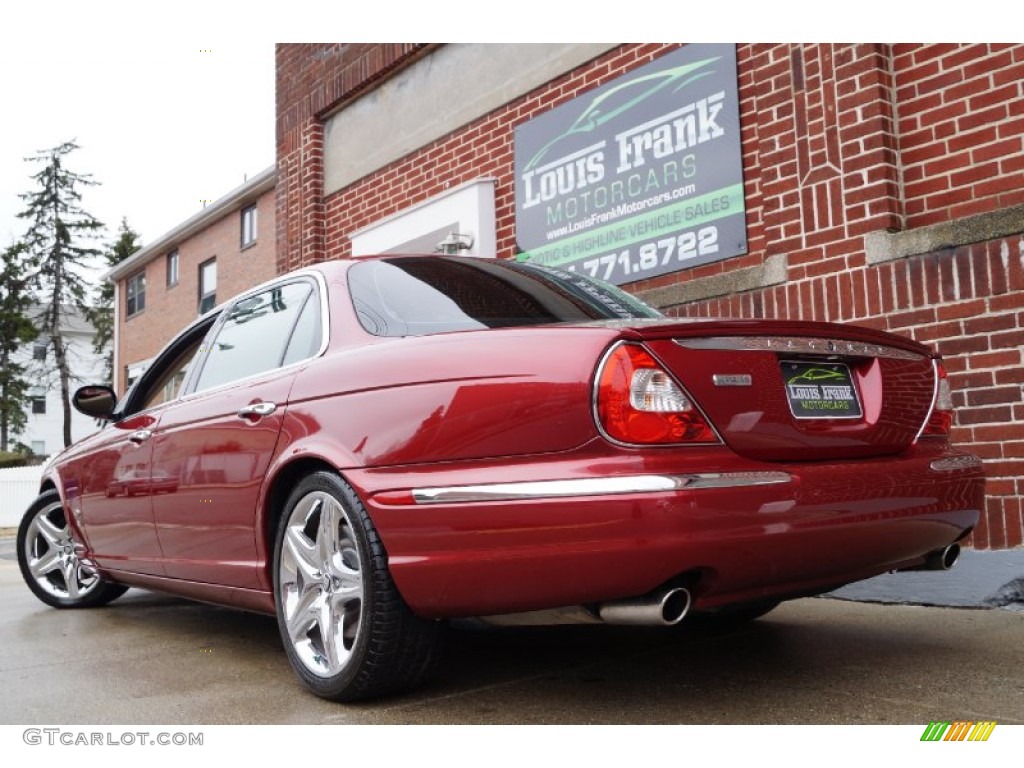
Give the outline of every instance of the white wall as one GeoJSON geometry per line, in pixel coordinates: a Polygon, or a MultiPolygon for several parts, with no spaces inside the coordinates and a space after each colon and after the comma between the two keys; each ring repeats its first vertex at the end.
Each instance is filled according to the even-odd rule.
{"type": "MultiPolygon", "coordinates": [[[[41,442],[45,445],[42,455],[51,455],[63,449],[63,407],[61,402],[59,376],[53,356],[52,348],[48,350],[46,360],[42,363],[32,360],[33,343],[24,346],[17,355],[18,361],[28,366],[30,387],[44,389],[46,398],[46,414],[34,414],[30,405],[26,410],[26,427],[12,439],[32,448],[33,442],[41,442]]],[[[68,358],[73,377],[70,386],[72,395],[80,385],[103,382],[104,361],[92,348],[92,333],[65,332],[64,339],[68,349],[68,358]]],[[[98,430],[95,420],[72,409],[72,440],[76,441],[98,430]]]]}
{"type": "Polygon", "coordinates": [[[42,467],[37,465],[32,467],[6,468],[0,469],[0,528],[10,528],[18,526],[24,513],[37,495],[42,475],[42,467]]]}
{"type": "Polygon", "coordinates": [[[469,235],[471,247],[460,251],[460,255],[494,257],[496,253],[495,179],[485,178],[467,182],[376,222],[350,235],[353,256],[393,253],[433,253],[437,244],[450,233],[469,235]]]}

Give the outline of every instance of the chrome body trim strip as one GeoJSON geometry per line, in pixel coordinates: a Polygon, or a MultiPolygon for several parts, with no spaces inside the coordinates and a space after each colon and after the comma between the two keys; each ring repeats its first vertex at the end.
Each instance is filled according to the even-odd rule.
{"type": "Polygon", "coordinates": [[[412,489],[411,494],[416,504],[429,504],[523,500],[585,496],[666,492],[715,488],[732,488],[787,483],[792,481],[792,476],[787,472],[767,471],[761,472],[711,473],[671,475],[642,475],[486,484],[412,489]]]}
{"type": "Polygon", "coordinates": [[[757,336],[724,336],[717,337],[679,338],[672,340],[679,346],[690,349],[732,350],[739,351],[766,351],[793,354],[811,354],[831,356],[864,356],[911,360],[925,360],[925,355],[893,347],[849,340],[809,337],[757,336]]]}
{"type": "Polygon", "coordinates": [[[923,434],[930,420],[936,404],[939,393],[940,379],[938,367],[939,363],[938,360],[933,359],[932,363],[933,379],[933,389],[931,403],[924,419],[915,437],[913,442],[917,443],[923,434]]]}
{"type": "Polygon", "coordinates": [[[983,462],[976,456],[968,454],[934,460],[929,465],[931,470],[940,472],[966,470],[969,469],[979,469],[983,467],[983,462]]]}

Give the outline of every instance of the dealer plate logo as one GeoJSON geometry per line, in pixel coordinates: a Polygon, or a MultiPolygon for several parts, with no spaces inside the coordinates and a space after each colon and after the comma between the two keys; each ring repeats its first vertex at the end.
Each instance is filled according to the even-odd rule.
{"type": "Polygon", "coordinates": [[[793,415],[797,418],[859,418],[862,414],[861,406],[847,365],[838,363],[783,361],[781,365],[787,400],[793,415]]]}

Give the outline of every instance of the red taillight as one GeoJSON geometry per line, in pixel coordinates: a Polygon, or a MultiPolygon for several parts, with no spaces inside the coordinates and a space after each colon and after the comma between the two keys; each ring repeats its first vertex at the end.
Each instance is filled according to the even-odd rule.
{"type": "Polygon", "coordinates": [[[937,379],[937,389],[933,406],[922,432],[923,436],[931,436],[948,437],[953,421],[953,403],[947,374],[941,362],[935,361],[935,368],[937,379]]]}
{"type": "Polygon", "coordinates": [[[682,388],[643,347],[633,344],[620,344],[606,357],[597,379],[597,417],[605,433],[614,440],[634,444],[717,443],[718,437],[682,388]]]}

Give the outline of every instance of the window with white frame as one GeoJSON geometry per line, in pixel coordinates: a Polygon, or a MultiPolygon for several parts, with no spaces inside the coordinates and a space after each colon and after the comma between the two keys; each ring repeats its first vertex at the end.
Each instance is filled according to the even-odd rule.
{"type": "Polygon", "coordinates": [[[216,259],[214,258],[202,263],[199,267],[198,298],[198,311],[200,315],[203,314],[216,306],[216,292],[217,276],[216,259]]]}
{"type": "Polygon", "coordinates": [[[178,249],[174,249],[167,254],[166,259],[166,287],[171,288],[177,285],[179,281],[179,274],[180,262],[178,249]]]}
{"type": "Polygon", "coordinates": [[[126,387],[130,387],[148,368],[152,361],[152,358],[130,364],[125,366],[125,379],[126,387]]]}
{"type": "Polygon", "coordinates": [[[129,277],[126,282],[126,289],[125,293],[126,301],[126,317],[129,318],[145,309],[145,272],[141,271],[129,277]]]}
{"type": "Polygon", "coordinates": [[[241,236],[240,245],[243,249],[255,243],[257,239],[257,204],[252,204],[242,209],[241,214],[241,236]]]}

